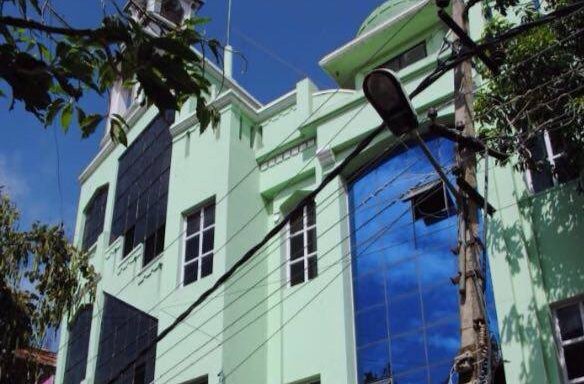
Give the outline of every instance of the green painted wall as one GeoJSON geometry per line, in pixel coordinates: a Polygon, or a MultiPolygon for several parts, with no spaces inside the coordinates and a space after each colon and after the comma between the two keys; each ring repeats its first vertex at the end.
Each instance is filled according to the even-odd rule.
{"type": "MultiPolygon", "coordinates": [[[[143,269],[141,246],[121,260],[121,238],[108,245],[118,161],[125,148],[107,143],[82,176],[75,241],[79,245],[83,230],[83,210],[95,190],[106,182],[110,186],[104,231],[93,250],[92,260],[101,275],[91,331],[87,383],[93,383],[104,292],[110,293],[158,318],[160,332],[268,231],[299,199],[316,186],[333,166],[341,162],[359,138],[381,122],[360,91],[360,83],[366,71],[425,39],[429,56],[398,73],[410,92],[433,67],[445,30],[436,22],[434,5],[427,5],[404,28],[405,17],[372,33],[363,34],[320,64],[347,89],[319,91],[308,78],[297,84],[296,89],[263,107],[231,80],[221,89],[218,69],[208,71],[215,84],[212,100],[222,115],[220,128],[200,134],[191,102],[186,104],[171,128],[173,147],[166,227],[165,252],[143,269]],[[217,202],[213,274],[186,287],[181,286],[181,271],[183,218],[186,212],[213,198],[217,202]],[[316,156],[318,149],[330,149],[334,157],[332,163],[321,165],[316,156]],[[394,35],[382,49],[378,45],[394,35]]],[[[285,232],[268,244],[226,285],[157,346],[156,383],[180,383],[207,374],[211,383],[300,383],[306,379],[320,377],[323,383],[354,383],[356,379],[352,293],[345,179],[340,176],[318,196],[317,205],[319,278],[291,288],[287,283],[285,232]]],[[[557,383],[559,379],[556,351],[553,342],[550,304],[584,292],[582,249],[584,220],[580,214],[584,202],[574,183],[533,196],[528,193],[522,175],[510,168],[490,167],[489,199],[499,211],[489,222],[488,247],[508,383],[557,383]]],[[[430,105],[438,107],[441,120],[452,121],[452,76],[450,72],[413,100],[422,119],[430,105]]],[[[131,143],[157,113],[151,109],[134,114],[128,136],[131,143]]],[[[357,159],[352,169],[368,161],[394,140],[388,132],[357,159]]],[[[68,335],[62,331],[57,382],[62,381],[68,335]]],[[[483,22],[479,11],[472,11],[473,37],[478,38],[483,22]]]]}

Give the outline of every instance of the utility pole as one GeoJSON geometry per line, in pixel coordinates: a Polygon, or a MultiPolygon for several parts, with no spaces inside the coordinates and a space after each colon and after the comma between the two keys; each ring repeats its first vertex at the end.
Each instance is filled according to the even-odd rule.
{"type": "MultiPolygon", "coordinates": [[[[455,368],[459,375],[459,383],[478,383],[481,367],[484,363],[485,353],[490,348],[485,348],[485,343],[489,342],[486,327],[485,310],[483,298],[483,278],[479,262],[481,251],[478,241],[479,235],[478,207],[475,201],[469,198],[463,190],[459,188],[458,233],[459,282],[460,304],[461,344],[459,355],[456,359],[455,368]]],[[[476,133],[473,121],[473,84],[471,58],[462,62],[454,68],[455,125],[467,137],[475,137],[476,133]]],[[[476,189],[477,185],[476,167],[477,163],[475,152],[467,147],[458,145],[456,154],[457,166],[457,176],[476,189]]],[[[452,19],[461,28],[464,33],[468,34],[469,30],[468,14],[463,0],[452,0],[452,19]]],[[[454,47],[465,47],[459,38],[454,47]]]]}

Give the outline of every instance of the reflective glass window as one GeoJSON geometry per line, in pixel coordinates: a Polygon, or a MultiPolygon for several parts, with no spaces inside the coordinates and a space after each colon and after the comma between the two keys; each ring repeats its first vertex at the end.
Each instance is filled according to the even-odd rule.
{"type": "Polygon", "coordinates": [[[421,60],[427,56],[426,46],[425,42],[422,42],[386,62],[382,67],[390,69],[397,72],[414,63],[421,60]]]}
{"type": "MultiPolygon", "coordinates": [[[[436,173],[418,146],[408,144],[406,149],[401,149],[349,184],[353,288],[358,379],[359,383],[442,383],[447,379],[460,343],[458,291],[450,279],[458,273],[457,258],[449,251],[457,242],[457,219],[454,213],[454,200],[436,178],[436,173]]],[[[444,169],[449,169],[455,162],[453,144],[444,139],[429,138],[427,144],[444,169]]]]}
{"type": "Polygon", "coordinates": [[[95,380],[97,384],[107,383],[114,377],[131,361],[137,359],[131,368],[123,372],[114,383],[118,384],[129,383],[150,383],[154,379],[156,350],[156,345],[144,355],[139,357],[141,351],[145,348],[156,338],[158,330],[158,320],[146,313],[106,293],[105,297],[96,365],[95,380]]]}
{"type": "Polygon", "coordinates": [[[105,212],[107,203],[108,189],[107,185],[97,189],[84,210],[85,222],[83,232],[82,249],[87,250],[96,242],[103,229],[105,217],[105,212]]]}
{"type": "Polygon", "coordinates": [[[63,381],[64,384],[77,384],[85,379],[87,364],[92,317],[92,306],[84,306],[78,312],[74,319],[69,326],[68,334],[67,351],[63,381]]]}
{"type": "Polygon", "coordinates": [[[145,243],[145,252],[143,260],[143,266],[147,264],[164,250],[164,229],[166,221],[166,213],[172,144],[169,126],[172,122],[173,114],[169,113],[157,116],[138,136],[119,159],[115,201],[110,242],[124,235],[123,255],[127,256],[139,243],[145,243]]]}

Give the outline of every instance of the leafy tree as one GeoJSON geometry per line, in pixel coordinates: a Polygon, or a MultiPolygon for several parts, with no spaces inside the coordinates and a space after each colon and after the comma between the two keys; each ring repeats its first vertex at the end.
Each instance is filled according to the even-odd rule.
{"type": "MultiPolygon", "coordinates": [[[[562,141],[568,153],[566,169],[576,172],[582,161],[582,151],[584,147],[584,17],[582,8],[574,13],[546,25],[535,28],[497,46],[491,53],[501,64],[501,74],[495,75],[481,67],[480,71],[485,83],[478,91],[475,106],[476,119],[488,128],[484,133],[491,145],[502,151],[517,154],[517,167],[521,169],[540,169],[548,164],[537,156],[534,145],[546,129],[556,141],[562,141]]],[[[486,28],[486,37],[494,36],[507,30],[516,24],[536,20],[548,12],[575,2],[570,0],[553,0],[543,3],[542,9],[536,9],[532,3],[521,6],[515,1],[498,0],[495,6],[499,14],[491,19],[486,28]],[[509,17],[503,17],[508,13],[516,15],[517,23],[511,22],[509,17]]]]}
{"type": "MultiPolygon", "coordinates": [[[[137,83],[145,95],[146,103],[153,104],[160,110],[177,110],[189,97],[194,96],[197,101],[196,113],[203,131],[209,124],[217,125],[219,117],[218,112],[206,103],[205,97],[211,85],[204,75],[204,58],[192,48],[197,48],[202,52],[211,51],[216,59],[220,59],[220,45],[217,40],[205,38],[198,29],[206,20],[195,16],[183,26],[177,27],[160,21],[142,8],[143,1],[132,0],[143,12],[142,17],[149,19],[163,31],[157,35],[150,32],[119,9],[115,0],[111,0],[111,13],[104,8],[104,16],[100,26],[92,29],[73,28],[62,17],[57,17],[64,26],[43,23],[45,13],[52,9],[49,0],[0,0],[0,77],[10,88],[11,109],[16,101],[23,103],[25,109],[33,114],[47,127],[58,117],[64,130],[68,129],[75,115],[84,137],[90,136],[106,117],[103,113],[87,112],[78,103],[88,91],[104,96],[121,78],[127,88],[137,83]]],[[[115,114],[112,118],[111,138],[126,144],[123,118],[115,114]]]]}
{"type": "Polygon", "coordinates": [[[15,349],[38,345],[50,329],[56,329],[66,314],[74,314],[76,310],[85,300],[94,301],[97,274],[89,262],[87,254],[78,250],[70,244],[65,236],[63,226],[49,226],[35,223],[29,231],[19,230],[19,212],[0,187],[0,309],[0,369],[0,382],[14,382],[22,372],[13,372],[15,349]]]}

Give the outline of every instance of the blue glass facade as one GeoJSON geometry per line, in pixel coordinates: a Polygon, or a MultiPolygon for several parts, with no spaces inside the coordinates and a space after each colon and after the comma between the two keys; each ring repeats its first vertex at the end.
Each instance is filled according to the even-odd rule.
{"type": "MultiPolygon", "coordinates": [[[[452,363],[459,347],[458,289],[449,279],[457,274],[457,259],[450,250],[457,242],[457,219],[452,206],[453,199],[444,190],[430,164],[417,146],[410,146],[384,161],[348,186],[352,216],[353,284],[359,383],[382,383],[403,384],[442,383],[447,382],[452,363]],[[444,209],[440,211],[439,203],[444,203],[444,209]]],[[[454,162],[453,144],[443,139],[436,138],[426,141],[442,166],[449,168],[454,162]]]]}

